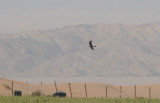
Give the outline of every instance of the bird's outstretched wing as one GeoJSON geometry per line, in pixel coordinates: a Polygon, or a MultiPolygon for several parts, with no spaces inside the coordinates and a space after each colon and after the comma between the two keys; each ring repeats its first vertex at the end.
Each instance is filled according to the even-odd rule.
{"type": "Polygon", "coordinates": [[[93,46],[90,46],[91,49],[94,50],[93,46]]]}
{"type": "Polygon", "coordinates": [[[89,43],[90,46],[92,46],[92,39],[89,43]]]}

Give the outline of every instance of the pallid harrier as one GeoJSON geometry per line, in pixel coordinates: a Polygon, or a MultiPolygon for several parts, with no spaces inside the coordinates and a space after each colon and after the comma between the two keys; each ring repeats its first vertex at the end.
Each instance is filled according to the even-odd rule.
{"type": "Polygon", "coordinates": [[[93,50],[95,49],[92,47],[97,47],[92,45],[92,39],[89,43],[89,47],[93,50]]]}

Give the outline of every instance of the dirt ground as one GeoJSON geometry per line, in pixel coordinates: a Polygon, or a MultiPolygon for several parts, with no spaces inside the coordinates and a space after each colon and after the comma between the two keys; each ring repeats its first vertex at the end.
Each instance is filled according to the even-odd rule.
{"type": "MultiPolygon", "coordinates": [[[[160,85],[137,85],[136,87],[134,86],[116,86],[107,84],[95,83],[86,83],[86,90],[85,87],[85,83],[80,83],[76,82],[78,83],[70,83],[71,88],[72,96],[73,97],[103,97],[118,98],[122,97],[123,98],[128,98],[126,97],[132,98],[139,97],[150,98],[148,97],[155,98],[160,98],[160,85]]],[[[33,92],[39,91],[44,95],[48,96],[52,96],[56,91],[55,84],[47,84],[37,85],[29,84],[17,81],[13,81],[13,92],[14,90],[18,90],[22,91],[22,94],[23,96],[32,95],[33,92]]],[[[11,96],[12,94],[12,80],[11,80],[0,78],[0,95],[7,96],[11,96]]],[[[57,84],[57,91],[61,91],[66,92],[68,97],[70,97],[71,95],[69,85],[69,83],[64,83],[66,84],[57,84]]]]}

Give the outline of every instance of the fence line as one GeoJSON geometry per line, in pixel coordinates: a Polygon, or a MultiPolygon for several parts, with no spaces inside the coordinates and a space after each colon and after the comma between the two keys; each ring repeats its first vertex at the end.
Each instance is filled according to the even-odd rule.
{"type": "MultiPolygon", "coordinates": [[[[133,86],[133,89],[129,89],[129,91],[125,88],[127,87],[119,86],[113,86],[113,87],[106,85],[104,85],[103,90],[104,92],[101,93],[106,93],[102,96],[107,98],[110,97],[115,97],[124,98],[128,96],[129,97],[133,98],[142,97],[151,99],[152,98],[156,98],[154,97],[160,98],[159,94],[160,94],[160,92],[158,93],[156,90],[160,89],[160,87],[154,87],[158,89],[151,88],[151,86],[145,87],[143,87],[147,89],[142,89],[144,88],[136,85],[133,86]],[[128,93],[125,91],[131,92],[130,94],[126,94],[128,93]],[[146,92],[145,93],[145,94],[141,92],[140,91],[146,92]],[[110,91],[111,89],[112,91],[112,92],[110,91]],[[153,97],[152,95],[153,93],[153,97]],[[155,93],[157,94],[154,94],[155,93]]],[[[81,96],[83,95],[84,98],[84,94],[80,93],[81,92],[76,92],[73,88],[74,86],[75,85],[71,85],[73,84],[69,82],[67,85],[67,89],[64,89],[63,87],[62,91],[70,93],[70,94],[69,98],[70,97],[72,98],[74,94],[76,98],[78,95],[81,96]],[[69,89],[68,87],[69,85],[69,89]],[[72,90],[73,89],[73,92],[72,90]]],[[[94,94],[93,94],[94,89],[91,89],[90,90],[90,85],[87,85],[86,83],[81,85],[84,87],[80,89],[85,90],[85,96],[86,98],[91,97],[93,97],[94,94]],[[92,92],[92,93],[89,92],[93,91],[92,92]],[[89,88],[88,90],[86,89],[89,88]]],[[[43,91],[47,88],[43,83],[44,82],[41,82],[40,87],[41,90],[40,91],[41,95],[46,95],[45,93],[48,93],[47,90],[48,91],[51,93],[54,90],[58,91],[56,82],[54,79],[54,84],[52,86],[56,85],[55,86],[55,87],[56,88],[52,87],[52,91],[51,91],[51,87],[50,90],[46,89],[47,91],[45,91],[47,92],[43,91]]],[[[8,84],[9,88],[9,94],[11,93],[12,96],[14,96],[14,91],[17,90],[19,89],[17,88],[23,88],[15,83],[17,82],[11,81],[12,82],[8,84]],[[9,86],[10,85],[12,86],[9,86]]],[[[28,82],[27,80],[25,87],[24,85],[22,85],[24,89],[23,90],[27,96],[30,95],[31,91],[32,92],[32,94],[36,88],[36,87],[32,86],[35,88],[34,90],[32,87],[29,93],[29,89],[30,87],[28,82]]],[[[101,87],[100,89],[102,90],[101,87]]],[[[96,90],[98,89],[95,89],[95,91],[96,90]]],[[[61,85],[57,85],[59,86],[61,85]]],[[[60,88],[62,87],[58,87],[60,88]]],[[[97,88],[99,87],[95,87],[97,88]]],[[[60,90],[62,89],[58,89],[60,90]]],[[[99,96],[98,94],[97,96],[99,96]]]]}

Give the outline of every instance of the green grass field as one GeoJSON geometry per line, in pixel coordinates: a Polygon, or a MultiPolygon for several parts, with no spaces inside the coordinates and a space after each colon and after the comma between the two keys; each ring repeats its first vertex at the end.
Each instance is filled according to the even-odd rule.
{"type": "Polygon", "coordinates": [[[149,99],[151,100],[143,98],[131,99],[127,98],[123,99],[117,98],[113,99],[109,98],[63,98],[47,97],[33,97],[27,96],[29,97],[21,96],[23,97],[7,96],[0,96],[0,103],[160,103],[160,99],[149,99]]]}

